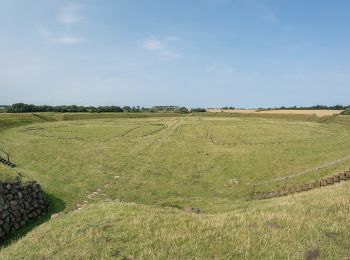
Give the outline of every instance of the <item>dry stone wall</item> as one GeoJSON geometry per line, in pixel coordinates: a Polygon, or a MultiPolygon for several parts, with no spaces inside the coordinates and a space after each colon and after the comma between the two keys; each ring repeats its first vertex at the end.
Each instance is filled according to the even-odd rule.
{"type": "Polygon", "coordinates": [[[350,180],[350,171],[346,171],[337,175],[336,175],[312,182],[295,186],[294,186],[280,190],[267,192],[258,192],[254,194],[253,193],[252,199],[258,200],[274,198],[275,197],[285,196],[291,194],[307,191],[312,189],[319,188],[324,187],[322,186],[332,185],[341,181],[345,181],[350,180]]]}
{"type": "Polygon", "coordinates": [[[24,226],[30,221],[36,219],[41,216],[46,214],[48,209],[48,202],[45,198],[40,185],[35,182],[24,183],[16,182],[5,182],[0,184],[0,240],[2,240],[12,233],[24,226]]]}

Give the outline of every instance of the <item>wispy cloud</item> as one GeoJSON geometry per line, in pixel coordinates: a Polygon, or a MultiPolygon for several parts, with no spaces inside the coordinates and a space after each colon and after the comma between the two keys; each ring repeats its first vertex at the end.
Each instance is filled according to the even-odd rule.
{"type": "Polygon", "coordinates": [[[180,40],[179,38],[172,35],[168,35],[164,37],[165,41],[176,42],[180,40]]]}
{"type": "Polygon", "coordinates": [[[147,50],[155,52],[158,55],[159,59],[164,61],[169,60],[176,59],[180,57],[180,55],[176,52],[172,50],[171,50],[169,46],[171,42],[175,42],[179,40],[177,37],[170,35],[166,36],[163,36],[159,37],[151,36],[143,40],[142,45],[143,48],[147,50]]]}
{"type": "Polygon", "coordinates": [[[205,68],[205,71],[211,73],[223,75],[231,75],[231,76],[235,74],[236,73],[236,69],[231,66],[226,64],[214,63],[205,68]]]}
{"type": "MultiPolygon", "coordinates": [[[[59,11],[57,15],[60,26],[60,31],[64,31],[68,29],[71,31],[71,25],[80,22],[82,18],[81,13],[82,5],[77,4],[73,3],[68,3],[62,7],[59,11]]],[[[38,28],[39,35],[47,41],[51,43],[67,45],[73,45],[81,43],[85,41],[85,40],[77,35],[71,33],[56,33],[49,30],[45,27],[38,28]]]]}
{"type": "Polygon", "coordinates": [[[84,42],[84,39],[77,36],[71,35],[66,35],[56,36],[51,33],[45,28],[39,28],[38,31],[39,35],[45,39],[47,41],[53,43],[68,45],[72,45],[77,44],[84,42]]]}
{"type": "Polygon", "coordinates": [[[145,39],[142,44],[143,48],[151,50],[158,50],[163,49],[163,43],[161,41],[154,38],[147,38],[149,39],[145,39]]]}
{"type": "Polygon", "coordinates": [[[65,44],[68,45],[72,45],[84,42],[84,38],[83,40],[82,38],[70,35],[66,35],[55,39],[56,42],[59,43],[65,44]]]}
{"type": "Polygon", "coordinates": [[[58,14],[58,18],[61,23],[66,24],[72,24],[81,21],[81,18],[80,11],[82,8],[82,6],[77,4],[72,3],[68,3],[70,4],[67,4],[62,8],[58,14]]]}

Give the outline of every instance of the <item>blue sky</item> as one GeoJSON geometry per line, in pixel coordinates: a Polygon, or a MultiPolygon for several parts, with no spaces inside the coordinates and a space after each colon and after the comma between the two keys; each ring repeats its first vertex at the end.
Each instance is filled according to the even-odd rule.
{"type": "Polygon", "coordinates": [[[44,104],[117,105],[137,105],[146,106],[170,104],[192,107],[212,107],[231,106],[251,108],[261,107],[326,104],[349,104],[350,84],[350,1],[342,0],[190,0],[89,0],[81,1],[37,0],[0,0],[0,103],[5,104],[20,102],[44,104]]]}

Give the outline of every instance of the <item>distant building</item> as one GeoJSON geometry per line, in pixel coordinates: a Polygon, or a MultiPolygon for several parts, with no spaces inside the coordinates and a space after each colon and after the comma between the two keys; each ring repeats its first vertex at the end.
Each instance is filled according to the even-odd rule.
{"type": "Polygon", "coordinates": [[[153,109],[154,110],[158,112],[164,112],[173,111],[177,111],[175,110],[179,107],[177,106],[154,106],[153,109]]]}

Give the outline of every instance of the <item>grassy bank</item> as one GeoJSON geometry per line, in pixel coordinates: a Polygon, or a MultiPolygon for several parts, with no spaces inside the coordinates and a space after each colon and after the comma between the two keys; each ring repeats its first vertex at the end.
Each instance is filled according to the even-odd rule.
{"type": "MultiPolygon", "coordinates": [[[[197,113],[188,115],[111,113],[102,114],[76,113],[72,114],[42,113],[37,115],[27,114],[0,114],[0,148],[8,152],[18,168],[12,169],[0,164],[0,180],[17,177],[19,171],[24,179],[36,179],[51,199],[51,212],[63,211],[68,213],[58,219],[51,220],[29,232],[27,236],[0,250],[3,258],[20,258],[37,259],[46,255],[52,259],[58,251],[61,258],[88,257],[93,258],[101,255],[107,258],[132,256],[136,258],[244,258],[285,258],[300,259],[308,251],[328,259],[335,250],[337,257],[345,257],[348,248],[344,243],[349,235],[345,219],[349,209],[346,205],[347,190],[350,185],[345,183],[306,193],[272,200],[252,202],[248,199],[252,192],[251,184],[269,181],[289,175],[299,175],[288,180],[288,185],[314,180],[342,171],[350,165],[350,131],[349,116],[341,116],[321,118],[310,115],[270,115],[231,114],[197,113]],[[202,214],[188,213],[190,207],[202,214]],[[124,203],[107,202],[119,200],[124,203]]],[[[273,190],[286,183],[279,181],[256,186],[258,191],[273,190]]]]}
{"type": "Polygon", "coordinates": [[[1,259],[69,259],[74,258],[97,259],[304,259],[316,259],[316,255],[322,259],[348,259],[350,250],[348,241],[350,237],[350,223],[348,219],[350,212],[347,199],[350,182],[337,185],[285,198],[281,198],[262,203],[255,203],[243,212],[236,212],[220,214],[196,214],[184,212],[176,209],[130,204],[107,202],[94,205],[76,212],[72,212],[44,224],[0,253],[1,259]]]}

